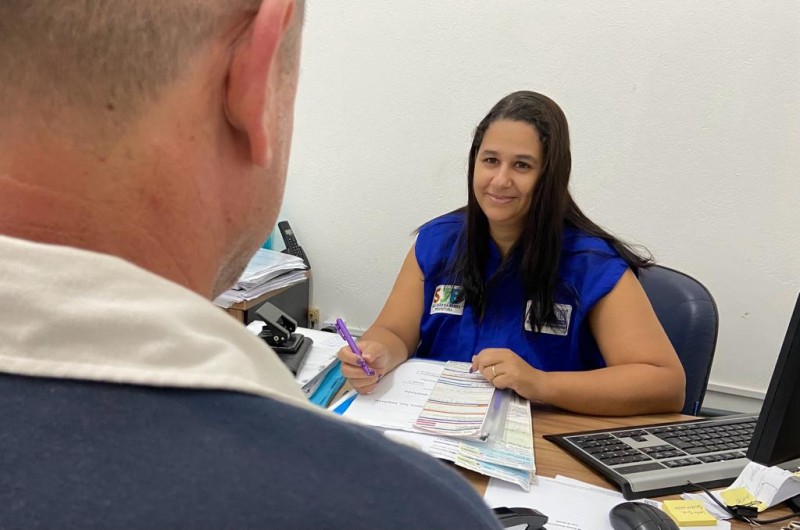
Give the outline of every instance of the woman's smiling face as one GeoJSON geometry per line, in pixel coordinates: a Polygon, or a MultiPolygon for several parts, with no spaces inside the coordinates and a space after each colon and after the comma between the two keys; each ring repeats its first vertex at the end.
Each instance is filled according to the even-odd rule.
{"type": "Polygon", "coordinates": [[[475,159],[473,182],[473,192],[480,207],[488,219],[491,228],[516,229],[520,234],[531,205],[533,192],[541,171],[542,157],[542,149],[538,131],[526,122],[507,120],[498,120],[491,124],[486,131],[475,159]]]}

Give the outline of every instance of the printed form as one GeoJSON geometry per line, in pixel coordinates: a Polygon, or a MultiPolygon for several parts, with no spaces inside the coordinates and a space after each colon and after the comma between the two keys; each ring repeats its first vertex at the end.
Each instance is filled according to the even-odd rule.
{"type": "Polygon", "coordinates": [[[495,392],[495,387],[478,372],[470,373],[471,363],[447,362],[444,368],[414,424],[419,429],[444,436],[467,437],[485,440],[489,435],[490,408],[495,392]]]}
{"type": "Polygon", "coordinates": [[[384,429],[416,431],[413,426],[444,368],[444,363],[410,359],[385,376],[372,394],[360,394],[348,408],[344,416],[362,423],[384,429]]]}
{"type": "MultiPolygon", "coordinates": [[[[348,418],[389,431],[389,438],[409,443],[434,456],[479,473],[513,483],[527,491],[533,478],[535,467],[530,403],[512,392],[506,394],[505,420],[500,423],[497,436],[490,436],[487,441],[471,440],[425,434],[414,427],[443,373],[447,369],[445,363],[413,359],[402,364],[382,380],[372,395],[358,395],[344,414],[348,418]]],[[[468,373],[469,363],[447,363],[451,372],[468,373]]],[[[439,420],[446,416],[440,415],[439,420]]]]}

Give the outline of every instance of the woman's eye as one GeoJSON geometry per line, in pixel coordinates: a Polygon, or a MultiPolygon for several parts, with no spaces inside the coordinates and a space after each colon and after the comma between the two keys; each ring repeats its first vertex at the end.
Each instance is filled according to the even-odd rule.
{"type": "Polygon", "coordinates": [[[484,158],[484,163],[492,165],[496,164],[498,162],[497,158],[493,157],[488,157],[484,158]]]}
{"type": "Polygon", "coordinates": [[[518,169],[522,170],[526,170],[531,169],[532,166],[525,162],[519,161],[515,163],[515,167],[518,169]]]}

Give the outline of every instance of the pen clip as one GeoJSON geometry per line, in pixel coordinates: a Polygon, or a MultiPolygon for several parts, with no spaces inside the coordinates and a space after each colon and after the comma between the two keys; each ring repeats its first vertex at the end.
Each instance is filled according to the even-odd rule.
{"type": "Polygon", "coordinates": [[[335,322],[334,326],[336,330],[338,335],[344,340],[346,340],[346,337],[341,328],[338,319],[337,322],[335,322]]]}

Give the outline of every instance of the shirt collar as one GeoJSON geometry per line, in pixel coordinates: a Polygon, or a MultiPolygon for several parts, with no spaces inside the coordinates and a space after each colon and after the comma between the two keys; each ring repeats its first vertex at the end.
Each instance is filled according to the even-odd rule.
{"type": "Polygon", "coordinates": [[[0,371],[19,375],[87,380],[150,386],[230,390],[272,397],[317,410],[304,397],[290,372],[270,349],[231,317],[197,294],[121,259],[94,252],[0,236],[0,322],[0,371]]]}

